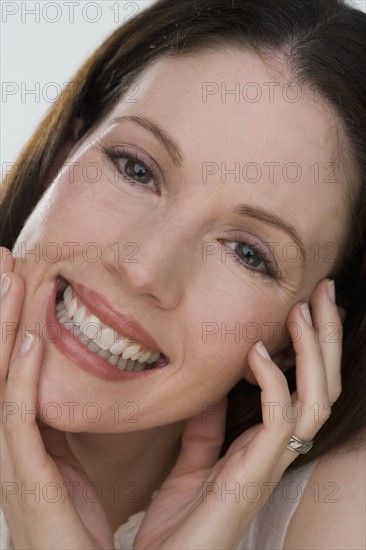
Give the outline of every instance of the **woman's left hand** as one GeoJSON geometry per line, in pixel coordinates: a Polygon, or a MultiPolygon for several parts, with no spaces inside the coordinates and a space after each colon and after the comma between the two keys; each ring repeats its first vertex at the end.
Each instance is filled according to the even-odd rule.
{"type": "Polygon", "coordinates": [[[290,395],[287,381],[282,371],[273,361],[262,356],[253,344],[247,355],[247,360],[261,389],[262,423],[248,429],[235,440],[223,458],[218,458],[224,435],[226,403],[226,398],[205,414],[201,413],[186,421],[182,441],[182,448],[176,464],[148,509],[134,542],[134,549],[196,549],[236,548],[252,520],[269,498],[274,487],[290,464],[299,456],[297,452],[287,448],[291,436],[295,435],[305,441],[311,440],[331,414],[331,406],[338,398],[341,392],[341,360],[342,324],[336,304],[330,298],[328,291],[329,279],[318,282],[310,301],[313,313],[313,327],[309,326],[302,314],[301,304],[297,303],[290,311],[286,321],[296,356],[296,373],[297,391],[290,395]],[[253,484],[258,492],[253,499],[241,498],[246,484],[253,484]],[[230,494],[239,482],[239,496],[230,494]],[[336,327],[336,331],[329,335],[329,327],[336,327]]]}

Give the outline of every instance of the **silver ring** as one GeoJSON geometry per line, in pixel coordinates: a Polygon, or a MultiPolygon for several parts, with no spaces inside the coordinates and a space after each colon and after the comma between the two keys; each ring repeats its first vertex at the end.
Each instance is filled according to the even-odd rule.
{"type": "Polygon", "coordinates": [[[301,454],[306,454],[313,446],[313,441],[305,441],[293,435],[290,440],[287,446],[287,448],[293,451],[295,451],[301,454]]]}

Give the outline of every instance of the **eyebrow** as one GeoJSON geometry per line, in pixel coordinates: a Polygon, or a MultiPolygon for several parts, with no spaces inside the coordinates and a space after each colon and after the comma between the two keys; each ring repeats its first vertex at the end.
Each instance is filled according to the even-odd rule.
{"type": "MultiPolygon", "coordinates": [[[[131,115],[125,115],[112,118],[112,124],[122,124],[126,122],[132,122],[139,125],[153,134],[158,141],[165,147],[175,166],[181,167],[184,156],[178,144],[167,131],[162,129],[157,123],[143,116],[131,115]]],[[[289,224],[272,212],[248,206],[243,204],[239,204],[234,209],[234,213],[238,214],[244,217],[251,217],[267,224],[275,227],[287,233],[299,247],[304,265],[306,260],[306,252],[302,241],[295,227],[291,224],[289,224]]]]}
{"type": "Polygon", "coordinates": [[[184,158],[182,151],[176,141],[171,137],[167,131],[162,129],[157,123],[145,117],[133,115],[126,115],[113,118],[112,121],[113,124],[119,124],[127,122],[132,122],[139,125],[153,134],[158,141],[165,147],[174,164],[178,167],[180,167],[184,158]]]}
{"type": "Polygon", "coordinates": [[[274,226],[282,231],[286,232],[293,240],[296,243],[300,250],[303,262],[304,264],[306,261],[306,253],[305,248],[301,239],[295,227],[291,224],[287,223],[281,218],[272,212],[248,206],[243,204],[239,204],[234,208],[234,212],[242,216],[255,218],[269,225],[274,226]]]}

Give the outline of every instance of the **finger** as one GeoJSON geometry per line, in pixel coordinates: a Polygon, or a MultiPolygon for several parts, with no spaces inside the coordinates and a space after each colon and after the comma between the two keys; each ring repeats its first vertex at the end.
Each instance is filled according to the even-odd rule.
{"type": "MultiPolygon", "coordinates": [[[[277,352],[273,356],[272,354],[272,359],[279,367],[284,372],[291,368],[295,366],[295,355],[292,344],[291,344],[277,352]]],[[[346,312],[344,308],[337,306],[338,313],[342,323],[343,324],[346,318],[346,312]]],[[[334,327],[330,324],[327,328],[331,331],[334,327]]],[[[313,306],[313,303],[310,304],[313,306]]],[[[315,323],[316,326],[316,320],[315,323]]]]}
{"type": "MultiPolygon", "coordinates": [[[[262,391],[261,395],[262,407],[263,425],[251,441],[249,447],[244,443],[242,448],[238,447],[234,453],[228,455],[227,460],[223,460],[217,476],[202,487],[201,501],[192,513],[182,522],[181,527],[182,537],[186,534],[191,536],[196,532],[207,522],[207,517],[219,517],[221,522],[214,522],[206,532],[205,547],[220,548],[235,548],[244,528],[248,526],[252,518],[259,510],[268,490],[268,486],[261,487],[261,497],[249,506],[246,498],[223,500],[221,488],[245,487],[248,483],[257,487],[272,481],[274,470],[283,453],[284,448],[292,435],[292,426],[281,416],[282,408],[291,400],[286,378],[279,368],[273,362],[268,355],[263,357],[259,352],[260,342],[250,348],[247,355],[247,361],[255,376],[262,391]],[[231,525],[230,532],[233,540],[228,540],[228,535],[221,525],[231,525]]],[[[193,541],[192,547],[203,547],[199,540],[193,541]]],[[[246,442],[246,431],[239,438],[246,442]]]]}
{"type": "Polygon", "coordinates": [[[291,404],[291,398],[286,377],[276,364],[272,361],[262,342],[251,347],[247,355],[247,361],[255,376],[261,389],[262,418],[263,427],[253,439],[248,449],[244,448],[245,458],[245,473],[255,479],[258,475],[258,457],[261,456],[261,470],[270,473],[281,456],[293,432],[294,427],[283,413],[291,404]]]}
{"type": "Polygon", "coordinates": [[[9,249],[8,249],[4,247],[0,247],[0,275],[14,270],[14,259],[9,249]]]}
{"type": "Polygon", "coordinates": [[[225,421],[227,402],[227,398],[225,398],[218,403],[214,402],[203,403],[202,411],[193,417],[186,420],[182,437],[182,448],[176,464],[171,473],[171,476],[176,477],[197,470],[205,468],[211,468],[216,462],[219,455],[225,432],[225,421]]]}
{"type": "Polygon", "coordinates": [[[310,303],[312,308],[312,314],[315,326],[318,326],[319,341],[324,360],[327,381],[329,400],[332,403],[337,400],[341,392],[341,368],[342,346],[342,323],[338,308],[334,300],[336,291],[332,289],[333,282],[327,279],[319,284],[315,289],[311,297],[310,303]]]}
{"type": "Polygon", "coordinates": [[[3,274],[1,282],[1,341],[0,364],[0,378],[2,383],[5,381],[8,374],[10,357],[13,351],[14,343],[24,296],[25,289],[23,279],[18,275],[11,272],[3,274]]]}
{"type": "Polygon", "coordinates": [[[37,339],[37,335],[26,333],[25,340],[22,344],[19,352],[10,365],[4,396],[5,404],[11,404],[15,407],[12,414],[4,415],[2,427],[9,453],[12,457],[13,465],[21,474],[24,479],[29,478],[30,451],[33,465],[43,466],[47,457],[41,436],[36,422],[37,404],[37,388],[39,377],[40,367],[43,350],[43,343],[41,339],[37,339]]]}
{"type": "Polygon", "coordinates": [[[288,329],[290,333],[296,356],[296,402],[293,410],[288,412],[295,414],[292,418],[288,417],[289,421],[296,422],[296,436],[306,441],[310,440],[329,416],[329,402],[327,378],[322,350],[319,340],[319,335],[314,327],[309,309],[307,304],[296,304],[292,309],[288,317],[288,329]]]}

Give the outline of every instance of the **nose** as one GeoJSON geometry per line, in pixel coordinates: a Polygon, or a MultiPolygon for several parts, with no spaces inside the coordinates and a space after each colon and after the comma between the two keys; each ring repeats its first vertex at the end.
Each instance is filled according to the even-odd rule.
{"type": "Polygon", "coordinates": [[[188,235],[189,230],[168,224],[163,220],[152,228],[144,225],[137,230],[135,225],[133,231],[123,232],[125,237],[114,244],[112,254],[108,253],[108,268],[113,270],[119,279],[119,283],[126,294],[134,297],[144,295],[164,309],[172,309],[177,306],[183,295],[185,284],[189,276],[188,272],[192,264],[189,258],[192,254],[192,248],[188,245],[191,240],[188,235]],[[126,243],[125,234],[135,237],[126,243]]]}

